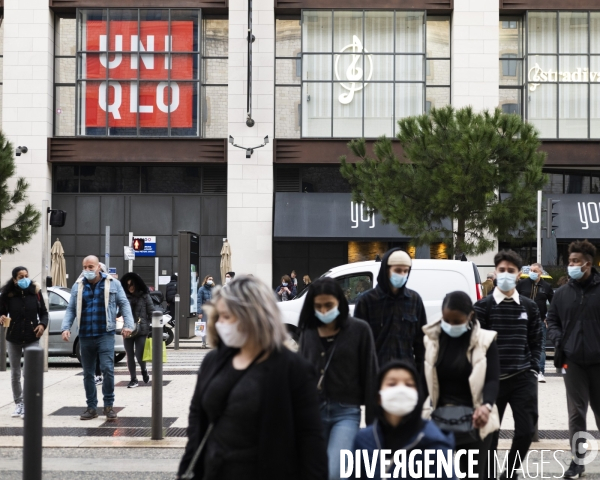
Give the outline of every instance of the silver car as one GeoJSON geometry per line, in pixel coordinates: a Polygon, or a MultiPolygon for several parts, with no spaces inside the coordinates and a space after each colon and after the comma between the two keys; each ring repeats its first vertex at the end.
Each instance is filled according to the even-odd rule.
{"type": "MultiPolygon", "coordinates": [[[[81,362],[79,341],[78,340],[78,323],[75,321],[72,326],[70,340],[66,342],[62,340],[62,332],[61,328],[64,316],[70,300],[71,294],[71,289],[63,287],[48,287],[48,294],[49,328],[49,356],[65,356],[76,357],[81,362]]],[[[117,327],[115,339],[115,363],[120,362],[126,355],[123,343],[123,337],[120,335],[122,326],[122,319],[117,319],[117,327]]]]}

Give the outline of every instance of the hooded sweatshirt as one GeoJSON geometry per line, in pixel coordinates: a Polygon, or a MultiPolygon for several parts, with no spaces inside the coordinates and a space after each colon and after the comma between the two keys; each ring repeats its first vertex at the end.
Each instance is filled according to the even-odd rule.
{"type": "Polygon", "coordinates": [[[373,334],[379,365],[383,365],[394,359],[408,359],[414,361],[419,372],[423,372],[423,367],[425,351],[423,340],[424,335],[422,329],[427,323],[426,314],[422,299],[418,293],[404,286],[394,295],[389,279],[388,262],[389,257],[393,252],[402,249],[396,248],[387,252],[382,259],[381,266],[377,279],[378,283],[376,287],[362,294],[358,299],[355,310],[354,316],[366,321],[370,326],[373,334]]]}

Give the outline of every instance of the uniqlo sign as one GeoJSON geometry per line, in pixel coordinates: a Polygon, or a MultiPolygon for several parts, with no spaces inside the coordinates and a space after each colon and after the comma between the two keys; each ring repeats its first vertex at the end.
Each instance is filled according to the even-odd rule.
{"type": "Polygon", "coordinates": [[[87,52],[112,50],[115,53],[87,53],[85,61],[85,72],[87,81],[85,85],[85,123],[88,128],[105,127],[108,110],[108,125],[112,128],[136,128],[138,113],[140,127],[151,128],[165,128],[169,125],[168,116],[170,110],[171,116],[170,124],[172,128],[189,128],[193,126],[195,83],[185,83],[194,79],[194,54],[174,53],[193,51],[194,26],[192,21],[172,21],[169,33],[169,23],[164,21],[142,21],[139,25],[134,21],[111,21],[108,37],[106,22],[89,20],[87,24],[87,52]]]}

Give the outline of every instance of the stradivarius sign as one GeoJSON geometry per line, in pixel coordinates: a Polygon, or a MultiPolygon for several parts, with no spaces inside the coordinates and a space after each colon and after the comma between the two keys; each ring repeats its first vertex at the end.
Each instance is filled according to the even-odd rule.
{"type": "Polygon", "coordinates": [[[528,73],[529,89],[532,92],[536,90],[538,86],[543,83],[562,82],[560,83],[578,82],[600,82],[600,72],[589,71],[588,68],[578,68],[574,71],[558,71],[551,69],[546,71],[541,68],[537,62],[533,67],[531,67],[528,73]]]}

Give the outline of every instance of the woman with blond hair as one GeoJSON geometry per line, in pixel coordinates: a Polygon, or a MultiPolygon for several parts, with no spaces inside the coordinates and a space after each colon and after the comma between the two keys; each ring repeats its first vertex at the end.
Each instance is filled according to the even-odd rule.
{"type": "Polygon", "coordinates": [[[321,422],[313,369],[304,359],[283,347],[287,337],[273,293],[265,284],[253,277],[235,278],[228,287],[215,293],[210,304],[204,305],[211,345],[218,346],[203,359],[190,409],[187,446],[179,468],[178,478],[207,480],[214,479],[224,480],[244,478],[250,480],[327,480],[327,457],[321,422]]]}

